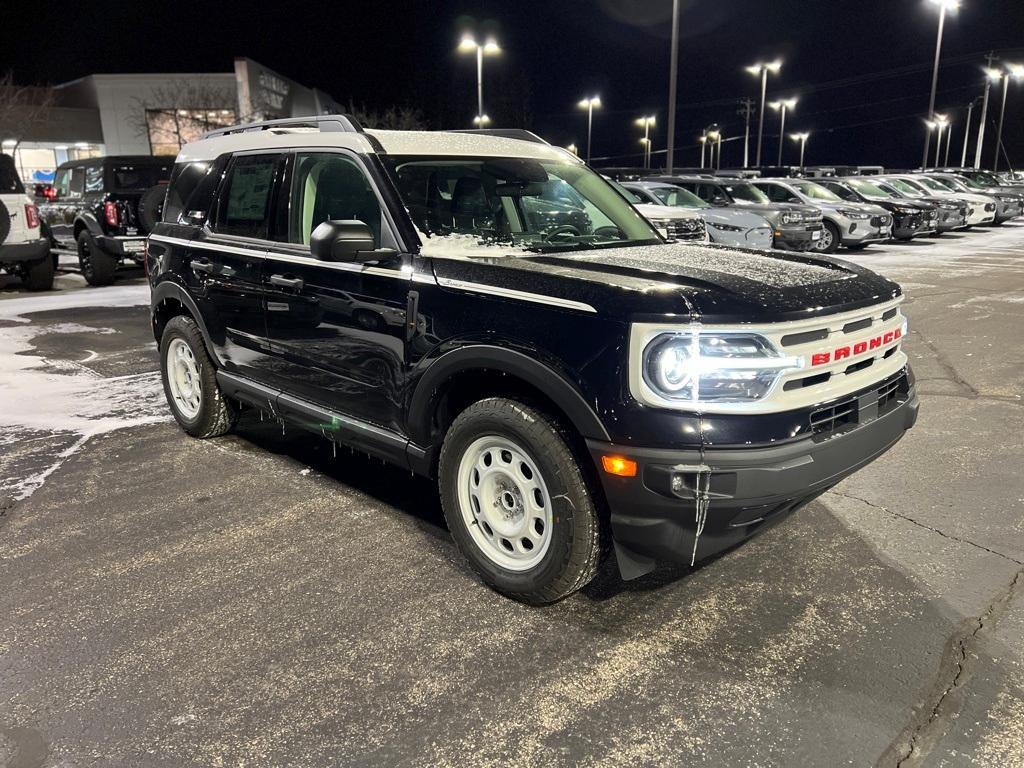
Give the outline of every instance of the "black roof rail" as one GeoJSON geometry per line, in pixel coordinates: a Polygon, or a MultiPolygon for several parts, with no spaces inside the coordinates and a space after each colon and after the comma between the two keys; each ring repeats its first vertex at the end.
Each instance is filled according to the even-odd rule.
{"type": "Polygon", "coordinates": [[[315,127],[321,132],[363,132],[363,128],[355,118],[342,114],[331,114],[329,115],[315,115],[277,119],[240,124],[217,129],[205,133],[201,138],[205,139],[234,134],[283,128],[308,127],[315,127]]]}
{"type": "Polygon", "coordinates": [[[495,128],[493,129],[487,128],[481,129],[456,129],[448,132],[476,134],[521,140],[548,145],[548,142],[536,134],[525,129],[519,129],[513,128],[505,129],[495,128]]]}

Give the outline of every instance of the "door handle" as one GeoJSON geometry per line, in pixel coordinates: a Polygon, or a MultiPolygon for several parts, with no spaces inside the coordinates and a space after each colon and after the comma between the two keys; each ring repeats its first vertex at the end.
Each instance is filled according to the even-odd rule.
{"type": "Polygon", "coordinates": [[[198,260],[193,260],[190,265],[193,272],[201,272],[209,274],[213,273],[215,268],[213,263],[206,259],[202,259],[198,260]]]}
{"type": "Polygon", "coordinates": [[[304,283],[303,279],[299,278],[292,278],[279,274],[274,274],[269,279],[269,283],[275,286],[292,289],[296,291],[302,290],[304,283]]]}

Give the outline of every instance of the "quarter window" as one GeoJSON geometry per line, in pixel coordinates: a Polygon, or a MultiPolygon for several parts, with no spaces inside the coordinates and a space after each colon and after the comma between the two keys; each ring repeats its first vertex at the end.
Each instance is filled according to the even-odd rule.
{"type": "Polygon", "coordinates": [[[70,188],[70,171],[66,169],[57,172],[54,184],[54,188],[58,197],[65,197],[69,194],[70,188]]]}
{"type": "Polygon", "coordinates": [[[103,192],[103,166],[88,166],[85,170],[85,192],[103,192]]]}
{"type": "Polygon", "coordinates": [[[77,167],[72,169],[71,173],[70,188],[70,195],[77,197],[83,194],[85,178],[85,169],[82,167],[77,167]]]}
{"type": "Polygon", "coordinates": [[[280,155],[253,155],[237,157],[229,172],[220,200],[216,231],[225,234],[266,239],[268,230],[268,218],[274,184],[281,157],[280,155]]]}
{"type": "Polygon", "coordinates": [[[295,170],[292,176],[287,232],[287,242],[309,246],[312,231],[322,222],[332,220],[359,220],[369,226],[376,240],[380,242],[381,222],[381,208],[375,193],[363,171],[352,159],[338,153],[298,153],[295,159],[295,170]]]}

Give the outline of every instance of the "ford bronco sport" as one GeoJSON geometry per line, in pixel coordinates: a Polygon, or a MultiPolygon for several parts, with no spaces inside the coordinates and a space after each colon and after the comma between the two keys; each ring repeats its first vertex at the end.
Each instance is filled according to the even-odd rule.
{"type": "Polygon", "coordinates": [[[217,130],[180,150],[160,222],[148,238],[147,267],[164,387],[172,413],[186,433],[206,438],[230,431],[244,405],[436,480],[454,542],[488,585],[530,604],[556,601],[589,582],[603,553],[613,549],[622,577],[638,577],[662,561],[696,562],[731,547],[811,500],[891,447],[916,420],[918,401],[903,344],[906,334],[899,286],[859,266],[810,256],[667,242],[607,181],[570,154],[522,131],[418,132],[364,130],[344,115],[268,122],[217,130]]]}
{"type": "Polygon", "coordinates": [[[27,289],[31,291],[49,290],[53,284],[55,263],[47,240],[41,233],[39,214],[36,206],[27,195],[11,156],[0,153],[0,270],[19,276],[27,289]]]}

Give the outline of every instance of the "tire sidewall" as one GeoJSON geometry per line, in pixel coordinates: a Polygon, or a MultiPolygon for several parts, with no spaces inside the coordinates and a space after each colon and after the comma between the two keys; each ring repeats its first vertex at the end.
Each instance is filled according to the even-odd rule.
{"type": "Polygon", "coordinates": [[[178,316],[169,321],[163,332],[159,346],[161,379],[165,395],[172,414],[184,431],[193,436],[203,435],[214,420],[218,394],[214,367],[206,352],[202,336],[195,322],[189,318],[178,316]],[[167,352],[170,345],[176,339],[181,339],[189,346],[195,359],[199,373],[201,392],[201,402],[199,410],[194,418],[190,418],[181,413],[174,402],[168,378],[167,352]]]}
{"type": "MultiPolygon", "coordinates": [[[[839,231],[837,226],[831,222],[825,221],[823,224],[823,232],[828,231],[832,240],[827,247],[821,245],[817,250],[821,253],[835,253],[839,246],[839,231]]],[[[821,241],[824,242],[824,237],[821,241]]]]}
{"type": "Polygon", "coordinates": [[[88,230],[82,230],[76,239],[79,261],[83,276],[90,285],[107,285],[113,282],[117,264],[116,260],[102,251],[91,234],[88,230]]]}
{"type": "Polygon", "coordinates": [[[504,592],[520,594],[535,593],[549,587],[563,576],[577,535],[574,503],[580,504],[582,500],[571,498],[575,495],[566,472],[580,472],[576,466],[563,466],[564,462],[554,458],[549,446],[538,445],[527,421],[513,419],[507,414],[490,413],[476,417],[470,422],[454,424],[445,441],[439,472],[439,484],[442,503],[450,531],[460,550],[485,580],[504,592]],[[549,496],[552,518],[552,537],[544,558],[534,568],[519,572],[506,569],[489,559],[481,550],[469,531],[463,516],[459,499],[458,470],[464,453],[477,438],[490,435],[504,437],[519,445],[534,461],[544,480],[549,496]]]}

